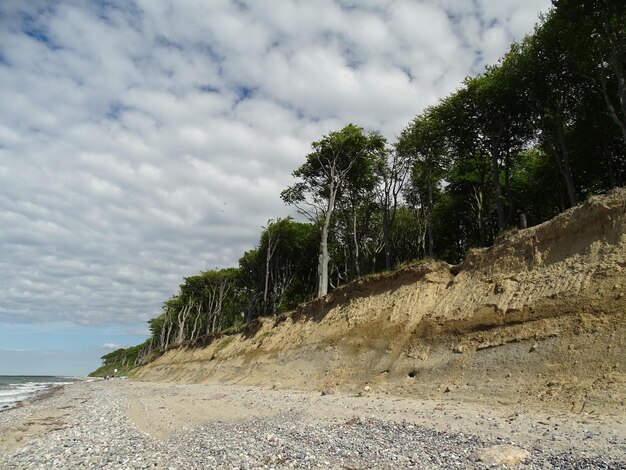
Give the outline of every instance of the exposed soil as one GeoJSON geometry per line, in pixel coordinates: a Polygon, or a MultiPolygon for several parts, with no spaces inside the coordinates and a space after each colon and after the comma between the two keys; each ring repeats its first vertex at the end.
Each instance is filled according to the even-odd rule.
{"type": "Polygon", "coordinates": [[[450,396],[468,402],[557,409],[569,413],[598,413],[618,415],[626,414],[626,189],[619,189],[565,212],[544,224],[508,234],[491,248],[471,251],[462,267],[434,262],[355,282],[280,318],[262,319],[240,333],[224,336],[201,348],[182,347],[171,350],[136,371],[136,377],[145,380],[242,384],[313,390],[335,389],[352,394],[362,393],[366,386],[373,392],[420,399],[450,396]]]}

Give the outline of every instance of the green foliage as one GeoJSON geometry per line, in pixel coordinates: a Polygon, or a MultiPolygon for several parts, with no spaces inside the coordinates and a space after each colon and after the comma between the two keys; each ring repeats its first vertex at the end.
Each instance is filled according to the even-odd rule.
{"type": "Polygon", "coordinates": [[[317,298],[327,294],[329,282],[329,238],[340,238],[342,234],[346,257],[351,259],[355,275],[360,275],[361,261],[359,255],[363,237],[363,230],[358,230],[358,217],[363,214],[363,207],[372,202],[372,193],[376,180],[377,158],[386,151],[386,141],[380,134],[372,133],[366,134],[362,128],[350,123],[341,130],[332,132],[312,144],[313,151],[306,157],[305,162],[291,174],[299,180],[280,194],[286,204],[294,205],[303,214],[320,227],[319,254],[317,268],[317,298]],[[337,209],[342,216],[336,221],[332,220],[337,209]],[[343,233],[336,229],[343,228],[343,233]]]}
{"type": "Polygon", "coordinates": [[[129,371],[135,367],[143,354],[147,353],[149,349],[149,340],[139,345],[126,348],[122,348],[102,356],[103,365],[99,368],[88,375],[91,377],[102,377],[115,375],[120,376],[128,375],[129,371]],[[117,368],[117,374],[115,371],[117,368]]]}
{"type": "MultiPolygon", "coordinates": [[[[304,203],[327,212],[327,206],[334,190],[338,191],[338,199],[345,191],[366,191],[368,187],[372,188],[374,183],[372,174],[374,165],[374,156],[384,148],[385,139],[378,134],[365,134],[363,129],[350,123],[341,130],[332,132],[311,144],[313,151],[307,155],[305,163],[291,173],[299,181],[282,192],[281,197],[287,204],[298,205],[304,203]]],[[[307,214],[311,214],[314,221],[319,219],[308,210],[302,209],[307,214]]]]}
{"type": "Polygon", "coordinates": [[[256,248],[245,253],[239,261],[240,282],[239,287],[245,300],[245,316],[247,321],[262,315],[274,315],[294,307],[299,303],[311,298],[314,290],[317,246],[319,242],[319,231],[314,224],[297,222],[289,217],[270,221],[263,231],[256,248]]]}
{"type": "Polygon", "coordinates": [[[380,135],[350,124],[313,142],[304,163],[292,173],[296,181],[280,194],[285,203],[296,207],[312,223],[301,223],[289,218],[270,220],[262,231],[256,246],[243,254],[237,268],[207,271],[185,278],[178,292],[163,304],[163,311],[149,322],[151,338],[142,345],[103,355],[103,366],[97,373],[133,367],[153,352],[237,328],[259,316],[280,314],[317,295],[354,279],[417,260],[436,257],[457,264],[471,247],[491,245],[497,237],[514,230],[522,213],[530,225],[541,223],[586,197],[626,183],[626,3],[613,0],[553,0],[554,8],[544,16],[532,35],[513,45],[501,60],[476,76],[467,78],[458,89],[418,115],[406,126],[391,149],[380,135]]]}

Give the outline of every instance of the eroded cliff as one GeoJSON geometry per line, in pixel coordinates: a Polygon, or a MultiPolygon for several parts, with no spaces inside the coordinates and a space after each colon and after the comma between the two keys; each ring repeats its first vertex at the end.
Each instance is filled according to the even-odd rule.
{"type": "Polygon", "coordinates": [[[422,397],[448,393],[467,399],[508,403],[542,401],[577,410],[584,406],[623,413],[626,400],[626,188],[596,197],[540,225],[510,234],[490,248],[471,251],[462,267],[433,261],[387,275],[359,280],[280,318],[261,319],[237,334],[225,335],[200,348],[183,347],[171,350],[136,371],[137,378],[152,380],[233,383],[308,389],[332,388],[360,394],[366,386],[373,391],[422,397]]]}

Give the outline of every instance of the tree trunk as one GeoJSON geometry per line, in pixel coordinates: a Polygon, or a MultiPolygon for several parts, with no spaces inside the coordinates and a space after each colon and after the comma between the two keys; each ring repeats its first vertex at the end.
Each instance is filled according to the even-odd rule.
{"type": "Polygon", "coordinates": [[[266,317],[268,313],[268,299],[269,287],[270,267],[270,263],[276,249],[278,242],[279,241],[275,239],[272,228],[268,226],[268,242],[266,254],[265,273],[264,287],[263,302],[263,313],[266,317]]]}
{"type": "Polygon", "coordinates": [[[619,117],[616,110],[611,101],[607,87],[606,78],[602,77],[600,78],[601,84],[601,91],[611,117],[615,123],[620,129],[622,133],[623,142],[626,144],[626,84],[624,84],[624,78],[618,80],[618,92],[623,119],[619,117]]]}
{"type": "Polygon", "coordinates": [[[616,173],[613,160],[613,156],[607,144],[607,140],[605,135],[603,135],[602,144],[602,153],[607,162],[607,166],[609,181],[609,187],[612,188],[618,187],[616,176],[616,173]]]}
{"type": "Polygon", "coordinates": [[[492,143],[491,148],[492,176],[492,183],[497,214],[498,224],[498,233],[502,233],[505,225],[504,220],[504,212],[502,204],[501,191],[499,178],[500,174],[499,161],[499,150],[496,143],[492,143]]]}
{"type": "Polygon", "coordinates": [[[335,199],[337,190],[333,182],[330,183],[330,191],[327,209],[325,213],[322,228],[320,244],[320,249],[318,259],[318,287],[317,298],[320,298],[324,296],[328,293],[328,266],[329,262],[328,245],[328,238],[330,223],[334,207],[335,199]]]}
{"type": "Polygon", "coordinates": [[[510,173],[511,173],[510,155],[510,151],[508,149],[505,155],[504,173],[505,171],[505,189],[507,201],[507,213],[505,219],[505,226],[508,226],[510,224],[515,208],[512,193],[510,181],[511,177],[510,173]]]}
{"type": "Polygon", "coordinates": [[[553,152],[557,161],[557,165],[565,181],[570,207],[573,207],[577,205],[577,199],[570,162],[569,157],[569,153],[566,141],[564,125],[560,106],[557,106],[556,113],[555,122],[558,139],[558,143],[560,148],[560,152],[553,152]]]}
{"type": "Polygon", "coordinates": [[[526,214],[522,213],[520,215],[520,229],[526,229],[528,225],[527,224],[527,219],[526,214]]]}
{"type": "Polygon", "coordinates": [[[193,301],[183,307],[179,313],[178,318],[179,328],[177,340],[177,343],[180,344],[185,340],[185,335],[187,318],[191,309],[193,305],[193,301]]]}
{"type": "Polygon", "coordinates": [[[166,328],[165,317],[161,328],[160,335],[159,348],[163,348],[165,344],[166,332],[166,328]]]}
{"type": "Polygon", "coordinates": [[[265,272],[264,288],[263,299],[263,316],[267,316],[268,297],[269,285],[269,277],[271,256],[270,252],[269,241],[268,242],[268,246],[266,255],[265,272]]]}
{"type": "Polygon", "coordinates": [[[617,82],[617,90],[618,98],[621,110],[621,119],[617,114],[617,113],[611,104],[606,89],[606,83],[603,85],[605,98],[609,106],[609,110],[616,124],[621,128],[623,136],[624,142],[626,145],[626,78],[622,64],[620,50],[623,52],[626,48],[623,35],[617,38],[618,44],[612,44],[611,47],[610,59],[609,61],[617,82]]]}
{"type": "Polygon", "coordinates": [[[473,204],[476,215],[479,233],[479,246],[482,247],[486,246],[486,230],[484,216],[484,195],[482,189],[478,189],[474,186],[472,195],[475,202],[473,204]]]}
{"type": "Polygon", "coordinates": [[[327,221],[329,217],[326,215],[322,228],[320,247],[318,258],[318,287],[317,298],[320,298],[326,295],[328,291],[328,265],[329,261],[328,248],[328,225],[327,221]]]}
{"type": "Polygon", "coordinates": [[[201,306],[202,302],[200,302],[196,307],[196,316],[194,320],[193,328],[191,333],[190,338],[193,341],[195,338],[197,330],[198,324],[198,322],[201,316],[201,306]]]}
{"type": "Polygon", "coordinates": [[[391,270],[391,264],[390,229],[390,216],[388,208],[383,208],[383,241],[385,260],[385,268],[387,271],[391,270]]]}
{"type": "Polygon", "coordinates": [[[427,221],[428,255],[429,258],[434,258],[434,244],[432,222],[433,196],[433,185],[432,181],[430,165],[428,163],[426,166],[427,170],[427,174],[428,198],[427,221]]]}
{"type": "Polygon", "coordinates": [[[165,340],[165,341],[164,347],[166,350],[169,345],[170,337],[172,329],[173,323],[174,322],[168,321],[168,327],[165,340]]]}
{"type": "Polygon", "coordinates": [[[360,260],[360,256],[358,239],[357,232],[357,216],[356,211],[353,207],[352,222],[352,226],[354,249],[354,265],[356,278],[361,278],[360,260]]]}

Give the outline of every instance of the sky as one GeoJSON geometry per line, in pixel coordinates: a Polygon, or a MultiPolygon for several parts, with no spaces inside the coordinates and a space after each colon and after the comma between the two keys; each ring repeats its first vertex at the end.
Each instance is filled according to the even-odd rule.
{"type": "Polygon", "coordinates": [[[184,277],[210,269],[236,266],[241,255],[255,245],[268,220],[294,213],[280,200],[280,191],[293,183],[292,171],[303,163],[313,141],[352,122],[393,142],[414,116],[459,87],[464,77],[481,72],[486,64],[495,63],[514,41],[531,32],[540,12],[549,9],[550,0],[189,0],[111,0],[91,1],[1,0],[0,5],[0,374],[85,374],[101,365],[100,356],[119,347],[138,344],[147,338],[147,320],[158,315],[165,300],[175,294],[184,277]]]}

